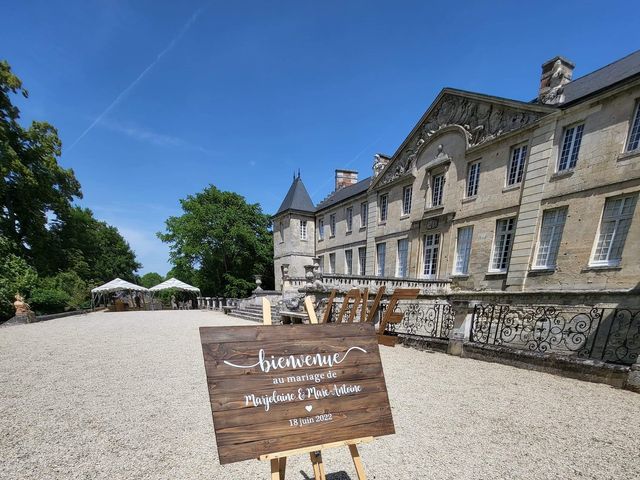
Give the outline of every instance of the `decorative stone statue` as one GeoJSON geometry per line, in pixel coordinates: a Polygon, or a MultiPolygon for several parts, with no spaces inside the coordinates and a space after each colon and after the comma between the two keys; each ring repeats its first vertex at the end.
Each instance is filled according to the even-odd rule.
{"type": "Polygon", "coordinates": [[[382,171],[386,166],[388,162],[388,159],[384,158],[381,155],[377,154],[374,157],[373,173],[374,177],[377,177],[382,171]]]}
{"type": "Polygon", "coordinates": [[[14,307],[16,311],[16,315],[21,315],[26,314],[30,312],[32,312],[28,303],[24,302],[24,298],[18,293],[16,293],[15,298],[14,307]]]}
{"type": "Polygon", "coordinates": [[[31,323],[35,320],[35,316],[34,312],[30,308],[29,304],[24,301],[24,297],[21,296],[20,293],[16,293],[15,300],[13,304],[15,309],[15,318],[21,321],[26,321],[26,323],[31,323]]]}

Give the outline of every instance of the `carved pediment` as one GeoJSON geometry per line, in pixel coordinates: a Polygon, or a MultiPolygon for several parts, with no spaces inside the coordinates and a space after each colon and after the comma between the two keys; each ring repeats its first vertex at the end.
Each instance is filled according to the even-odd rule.
{"type": "Polygon", "coordinates": [[[384,185],[404,175],[412,169],[418,157],[424,149],[431,137],[446,127],[456,126],[461,128],[465,133],[469,147],[481,145],[502,135],[522,128],[536,121],[550,111],[537,106],[519,105],[515,102],[492,102],[488,96],[485,100],[481,96],[450,93],[445,91],[427,113],[405,144],[401,151],[396,154],[388,167],[379,173],[382,177],[378,183],[384,185]]]}

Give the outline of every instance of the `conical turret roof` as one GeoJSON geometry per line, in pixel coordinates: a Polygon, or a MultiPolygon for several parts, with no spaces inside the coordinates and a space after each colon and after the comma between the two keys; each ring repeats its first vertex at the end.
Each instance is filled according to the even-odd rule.
{"type": "Polygon", "coordinates": [[[294,178],[293,182],[282,203],[276,214],[276,216],[288,210],[292,210],[311,213],[315,212],[315,207],[299,175],[294,178]]]}

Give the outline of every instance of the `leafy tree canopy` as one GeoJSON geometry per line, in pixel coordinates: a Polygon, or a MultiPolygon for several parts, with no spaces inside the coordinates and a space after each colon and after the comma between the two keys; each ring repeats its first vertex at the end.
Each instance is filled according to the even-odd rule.
{"type": "Polygon", "coordinates": [[[271,224],[269,216],[263,213],[259,204],[248,204],[243,196],[235,193],[222,191],[211,185],[201,192],[180,201],[184,213],[180,216],[169,218],[166,222],[166,232],[158,234],[159,238],[170,245],[170,260],[174,267],[169,274],[189,283],[197,285],[205,295],[223,295],[229,297],[245,297],[255,286],[253,275],[260,274],[266,276],[265,289],[270,287],[269,277],[273,269],[271,224]]]}
{"type": "Polygon", "coordinates": [[[140,278],[140,284],[146,288],[150,288],[159,284],[163,282],[164,278],[159,274],[155,272],[149,272],[145,274],[140,278]]]}
{"type": "Polygon", "coordinates": [[[49,274],[59,271],[71,270],[76,271],[82,279],[95,283],[101,283],[118,277],[131,281],[135,281],[134,271],[141,267],[129,245],[116,228],[94,218],[91,210],[77,206],[73,206],[57,219],[50,228],[53,241],[49,248],[56,252],[52,257],[47,269],[49,274]]]}
{"type": "Polygon", "coordinates": [[[7,61],[0,61],[0,160],[0,233],[14,242],[22,252],[23,256],[32,260],[48,252],[49,235],[46,227],[48,216],[61,216],[67,211],[74,197],[81,198],[80,184],[71,169],[64,169],[58,164],[57,159],[61,152],[61,144],[56,129],[46,122],[33,122],[27,130],[18,123],[20,114],[19,109],[11,103],[10,94],[28,95],[19,78],[13,74],[7,61]]]}
{"type": "Polygon", "coordinates": [[[0,322],[13,315],[13,297],[18,290],[43,313],[49,313],[53,310],[76,308],[86,303],[91,286],[118,277],[134,280],[134,273],[140,266],[128,244],[115,228],[94,218],[91,211],[72,205],[73,200],[82,197],[80,185],[72,170],[61,167],[57,160],[61,152],[61,143],[55,128],[46,122],[34,122],[26,129],[19,123],[20,111],[12,102],[12,95],[28,96],[19,78],[14,74],[6,61],[0,61],[0,322]]]}

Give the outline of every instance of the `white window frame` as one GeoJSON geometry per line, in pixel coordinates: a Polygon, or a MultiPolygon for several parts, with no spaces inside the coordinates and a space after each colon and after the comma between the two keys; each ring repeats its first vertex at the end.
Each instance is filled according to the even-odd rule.
{"type": "Polygon", "coordinates": [[[443,205],[445,176],[443,172],[442,174],[434,175],[431,180],[431,207],[438,207],[443,205]]]}
{"type": "Polygon", "coordinates": [[[578,123],[564,128],[562,139],[558,156],[557,167],[557,172],[561,172],[573,170],[577,163],[583,135],[584,135],[584,123],[578,123]]]}
{"type": "Polygon", "coordinates": [[[359,247],[358,250],[358,275],[362,276],[366,275],[366,247],[359,247]]]}
{"type": "Polygon", "coordinates": [[[300,220],[300,239],[303,240],[307,240],[307,220],[300,220]]]}
{"type": "Polygon", "coordinates": [[[472,198],[477,196],[479,188],[479,183],[480,169],[481,161],[476,161],[468,164],[467,173],[466,198],[472,198]]]}
{"type": "Polygon", "coordinates": [[[335,237],[336,231],[336,214],[334,213],[329,215],[329,216],[330,238],[335,237]]]}
{"type": "Polygon", "coordinates": [[[412,201],[412,184],[407,186],[403,187],[402,208],[402,215],[408,215],[411,213],[412,201]]]}
{"type": "Polygon", "coordinates": [[[388,215],[388,194],[386,193],[379,196],[380,203],[380,210],[379,219],[380,223],[382,223],[386,222],[388,215]]]}
{"type": "Polygon", "coordinates": [[[353,250],[351,249],[346,249],[345,252],[345,274],[348,275],[353,275],[353,250]]]}
{"type": "Polygon", "coordinates": [[[380,277],[384,277],[385,273],[386,253],[386,244],[387,243],[384,242],[376,244],[376,275],[380,277]]]}
{"type": "Polygon", "coordinates": [[[453,275],[469,275],[469,268],[471,248],[473,237],[473,226],[464,226],[457,229],[455,260],[454,262],[453,275]]]}
{"type": "Polygon", "coordinates": [[[568,209],[567,207],[560,207],[543,211],[540,229],[537,242],[532,270],[550,270],[556,268],[558,254],[566,221],[568,209]]]}
{"type": "Polygon", "coordinates": [[[422,278],[425,279],[432,280],[437,278],[438,270],[438,266],[440,258],[440,243],[441,237],[440,233],[432,233],[423,235],[423,247],[422,278]]]}
{"type": "Polygon", "coordinates": [[[336,256],[335,252],[329,254],[329,273],[332,274],[336,274],[336,256]]]}
{"type": "Polygon", "coordinates": [[[368,222],[368,202],[363,202],[361,203],[360,212],[360,226],[361,228],[365,228],[367,226],[368,222]]]}
{"type": "Polygon", "coordinates": [[[324,217],[318,220],[318,236],[320,241],[324,240],[325,235],[324,228],[324,217]]]}
{"type": "Polygon", "coordinates": [[[494,273],[503,273],[508,271],[516,226],[516,217],[507,217],[509,218],[498,219],[496,222],[493,245],[490,259],[489,272],[494,273]],[[500,248],[500,255],[498,258],[498,248],[500,248]],[[499,260],[498,266],[496,266],[496,260],[499,260]],[[501,231],[501,225],[505,226],[501,231]]]}
{"type": "Polygon", "coordinates": [[[626,146],[626,151],[628,152],[635,151],[640,149],[640,100],[638,100],[635,105],[634,114],[630,123],[628,138],[626,146]]]}
{"type": "Polygon", "coordinates": [[[590,258],[589,266],[600,267],[615,267],[620,265],[627,235],[630,228],[637,203],[639,193],[635,192],[634,193],[621,196],[606,198],[590,258]],[[597,258],[601,243],[608,242],[606,247],[603,244],[602,248],[606,248],[606,252],[605,258],[597,258]],[[613,257],[611,253],[616,254],[613,250],[617,243],[618,256],[613,257]],[[610,206],[610,204],[614,204],[618,201],[621,203],[617,206],[610,206]],[[610,239],[606,240],[606,235],[611,235],[610,239]],[[604,230],[606,221],[607,231],[604,230]],[[612,228],[607,228],[610,224],[612,228]]]}
{"type": "Polygon", "coordinates": [[[402,278],[406,278],[408,274],[409,242],[408,239],[404,238],[397,241],[396,273],[396,277],[402,278]]]}
{"type": "Polygon", "coordinates": [[[512,147],[506,180],[506,186],[512,186],[520,184],[523,180],[528,149],[528,144],[523,144],[512,147]]]}
{"type": "Polygon", "coordinates": [[[351,206],[346,208],[345,214],[346,222],[346,232],[350,232],[352,231],[353,223],[353,207],[351,206]]]}

